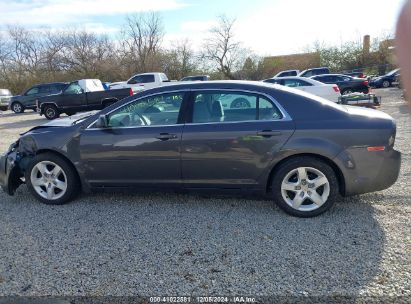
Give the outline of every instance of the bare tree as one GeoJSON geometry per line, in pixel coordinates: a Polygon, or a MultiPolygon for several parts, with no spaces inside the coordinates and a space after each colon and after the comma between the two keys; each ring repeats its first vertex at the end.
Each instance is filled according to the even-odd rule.
{"type": "Polygon", "coordinates": [[[163,26],[161,16],[153,12],[146,14],[142,13],[127,17],[127,22],[122,31],[123,37],[123,41],[122,43],[124,55],[130,59],[129,62],[135,66],[136,71],[145,72],[152,70],[156,64],[155,58],[160,52],[161,44],[164,34],[163,26]]]}
{"type": "Polygon", "coordinates": [[[235,20],[222,15],[223,16],[218,17],[218,25],[214,27],[210,30],[210,38],[207,39],[203,47],[204,49],[203,58],[208,59],[226,79],[235,79],[236,77],[234,73],[236,69],[240,69],[247,56],[247,51],[241,47],[241,43],[234,39],[234,28],[235,20]]]}

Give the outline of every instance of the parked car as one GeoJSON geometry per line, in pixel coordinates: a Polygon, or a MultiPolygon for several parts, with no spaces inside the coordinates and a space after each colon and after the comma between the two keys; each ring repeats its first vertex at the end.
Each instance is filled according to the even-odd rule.
{"type": "Polygon", "coordinates": [[[135,92],[153,88],[158,87],[170,82],[167,77],[164,73],[145,73],[139,74],[133,76],[125,82],[116,82],[110,84],[110,89],[131,88],[135,92]]]}
{"type": "Polygon", "coordinates": [[[396,124],[388,114],[375,110],[339,105],[294,89],[257,82],[226,81],[180,83],[144,91],[110,106],[100,112],[57,120],[35,128],[23,134],[0,159],[0,185],[11,196],[24,181],[35,198],[46,204],[65,204],[82,191],[87,192],[100,189],[171,189],[221,191],[267,195],[284,210],[293,216],[308,217],[319,215],[331,207],[341,193],[345,196],[381,190],[390,187],[396,180],[399,174],[401,154],[394,149],[396,124]],[[219,96],[231,94],[255,99],[252,108],[223,109],[219,96]],[[168,103],[169,99],[182,100],[179,104],[168,103]]]}
{"type": "Polygon", "coordinates": [[[38,98],[36,102],[36,106],[40,114],[45,116],[49,120],[55,119],[59,117],[61,113],[65,113],[68,115],[72,115],[78,112],[94,110],[100,110],[128,96],[133,95],[133,91],[129,88],[112,90],[105,90],[103,85],[99,79],[84,79],[82,80],[74,81],[69,84],[59,93],[38,98]]]}
{"type": "Polygon", "coordinates": [[[377,77],[371,79],[369,83],[371,87],[380,88],[386,88],[391,87],[396,78],[397,75],[400,74],[400,69],[396,69],[391,71],[385,75],[377,77]]]}
{"type": "Polygon", "coordinates": [[[281,71],[274,76],[273,78],[285,77],[296,76],[301,72],[298,70],[284,70],[286,71],[281,71]]]}
{"type": "Polygon", "coordinates": [[[182,81],[208,81],[210,80],[210,76],[206,75],[199,75],[197,76],[188,76],[181,79],[179,80],[182,81]]]}
{"type": "Polygon", "coordinates": [[[6,89],[0,89],[0,109],[1,111],[5,111],[8,110],[10,101],[12,96],[10,90],[6,89]]]}
{"type": "Polygon", "coordinates": [[[347,75],[339,74],[327,74],[323,75],[317,75],[310,78],[319,81],[323,83],[332,84],[336,84],[340,90],[342,95],[350,94],[354,92],[358,92],[368,94],[370,89],[368,81],[361,78],[355,78],[347,75]]]}
{"type": "Polygon", "coordinates": [[[313,79],[302,77],[284,77],[280,78],[273,78],[264,80],[264,82],[275,84],[284,85],[282,86],[292,87],[299,90],[307,92],[337,103],[341,94],[339,89],[337,85],[333,84],[325,84],[321,82],[317,81],[313,79]]]}
{"type": "Polygon", "coordinates": [[[298,76],[301,77],[309,77],[317,75],[325,74],[329,74],[330,73],[330,69],[326,67],[322,67],[320,68],[314,68],[305,70],[301,72],[298,76]]]}
{"type": "Polygon", "coordinates": [[[56,82],[52,83],[45,83],[33,86],[20,95],[13,96],[10,101],[10,109],[16,113],[24,113],[25,109],[29,109],[36,110],[36,100],[40,97],[46,96],[51,94],[55,94],[61,92],[63,88],[67,87],[67,83],[63,82],[56,82]]]}

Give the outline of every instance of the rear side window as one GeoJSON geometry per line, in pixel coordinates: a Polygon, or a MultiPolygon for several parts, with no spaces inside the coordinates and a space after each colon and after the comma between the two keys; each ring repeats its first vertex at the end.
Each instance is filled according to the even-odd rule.
{"type": "Polygon", "coordinates": [[[55,93],[62,91],[66,85],[62,84],[53,84],[55,85],[51,85],[50,88],[50,92],[55,93]]]}
{"type": "Polygon", "coordinates": [[[41,94],[45,94],[50,93],[50,86],[46,85],[42,85],[44,86],[39,86],[39,93],[41,94]]]}
{"type": "Polygon", "coordinates": [[[192,122],[197,123],[222,122],[236,122],[258,120],[277,120],[282,118],[281,112],[279,110],[271,101],[264,97],[258,95],[235,92],[213,91],[215,92],[199,92],[194,95],[193,113],[192,122]]]}

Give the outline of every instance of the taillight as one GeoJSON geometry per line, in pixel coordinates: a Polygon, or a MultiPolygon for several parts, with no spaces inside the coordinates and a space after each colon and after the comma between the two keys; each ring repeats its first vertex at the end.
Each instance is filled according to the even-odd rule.
{"type": "Polygon", "coordinates": [[[370,151],[383,151],[385,150],[385,146],[373,146],[371,147],[367,147],[367,150],[370,151]]]}
{"type": "Polygon", "coordinates": [[[131,87],[130,89],[130,93],[129,91],[130,96],[133,96],[134,94],[133,90],[132,89],[131,87]]]}
{"type": "Polygon", "coordinates": [[[340,93],[340,90],[338,86],[336,85],[333,86],[334,91],[338,93],[339,91],[340,93]]]}
{"type": "Polygon", "coordinates": [[[363,81],[362,84],[366,86],[370,85],[369,84],[369,82],[367,81],[363,81]]]}

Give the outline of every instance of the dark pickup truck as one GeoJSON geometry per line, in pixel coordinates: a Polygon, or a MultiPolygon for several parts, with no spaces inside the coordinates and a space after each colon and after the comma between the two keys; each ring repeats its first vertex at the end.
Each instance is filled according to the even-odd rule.
{"type": "Polygon", "coordinates": [[[37,111],[48,119],[50,120],[58,118],[62,112],[70,116],[78,112],[94,110],[100,110],[126,97],[133,95],[132,89],[128,88],[123,89],[105,90],[99,80],[82,80],[71,82],[59,93],[41,97],[36,100],[37,111]]]}

